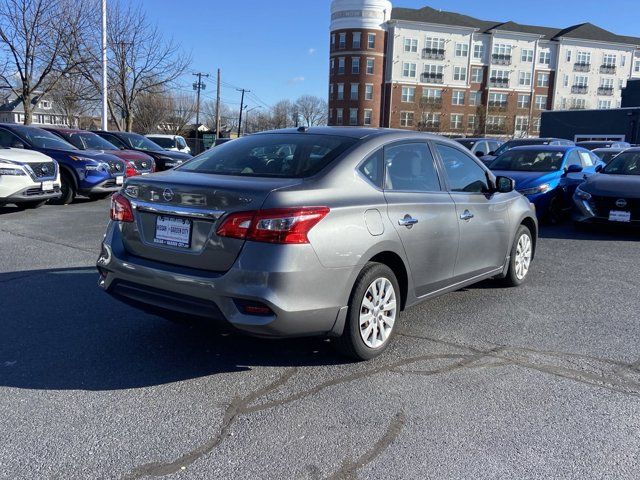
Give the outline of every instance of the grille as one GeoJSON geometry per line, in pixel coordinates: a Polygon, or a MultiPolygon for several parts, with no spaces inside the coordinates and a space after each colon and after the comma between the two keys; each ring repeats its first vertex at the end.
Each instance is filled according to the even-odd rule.
{"type": "Polygon", "coordinates": [[[635,221],[640,219],[640,199],[632,199],[621,197],[592,196],[592,198],[590,202],[596,216],[608,218],[611,210],[622,211],[631,211],[631,219],[635,221]],[[624,200],[628,203],[625,207],[621,207],[615,204],[620,200],[624,200]]]}
{"type": "Polygon", "coordinates": [[[110,172],[113,174],[122,173],[126,170],[125,169],[123,162],[113,160],[108,162],[110,168],[110,172]]]}
{"type": "Polygon", "coordinates": [[[51,191],[44,192],[39,188],[32,188],[25,191],[24,194],[26,196],[41,196],[45,194],[46,193],[56,192],[57,194],[60,190],[60,187],[55,187],[54,190],[49,190],[51,191]]]}
{"type": "Polygon", "coordinates": [[[46,163],[28,164],[34,173],[37,178],[54,178],[56,175],[56,166],[54,162],[44,162],[46,163]]]}

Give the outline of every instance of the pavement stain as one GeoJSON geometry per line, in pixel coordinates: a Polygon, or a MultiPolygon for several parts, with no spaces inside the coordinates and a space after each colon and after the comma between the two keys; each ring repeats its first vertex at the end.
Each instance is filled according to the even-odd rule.
{"type": "MultiPolygon", "coordinates": [[[[448,373],[461,369],[494,368],[506,366],[517,366],[535,370],[562,378],[640,398],[640,360],[632,364],[585,355],[497,345],[487,349],[482,349],[449,341],[405,333],[397,333],[399,337],[421,340],[466,351],[462,353],[427,354],[409,357],[361,371],[327,380],[312,387],[283,397],[279,399],[256,404],[263,398],[283,387],[300,371],[298,367],[287,368],[276,380],[242,397],[236,398],[227,405],[221,426],[217,434],[207,442],[171,461],[148,463],[137,467],[123,477],[128,480],[169,475],[184,469],[212,451],[223,442],[226,437],[231,436],[230,429],[239,416],[276,408],[307,398],[331,387],[385,373],[427,376],[448,373]],[[403,368],[434,360],[452,360],[453,362],[437,368],[427,369],[409,369],[403,368]]],[[[385,433],[372,448],[354,460],[345,459],[339,469],[326,479],[333,480],[343,479],[348,480],[355,479],[358,470],[373,461],[399,437],[406,420],[404,412],[398,412],[392,420],[385,433]]]]}

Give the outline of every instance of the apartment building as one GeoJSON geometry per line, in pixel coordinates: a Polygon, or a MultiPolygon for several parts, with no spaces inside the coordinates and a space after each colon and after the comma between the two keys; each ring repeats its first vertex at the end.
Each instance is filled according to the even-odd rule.
{"type": "Polygon", "coordinates": [[[453,135],[502,135],[526,136],[539,134],[541,111],[553,109],[602,109],[620,107],[622,89],[629,78],[640,78],[640,38],[620,36],[588,23],[561,29],[484,20],[425,7],[420,9],[394,8],[388,0],[333,0],[331,7],[329,104],[329,124],[401,128],[430,131],[453,135]]]}

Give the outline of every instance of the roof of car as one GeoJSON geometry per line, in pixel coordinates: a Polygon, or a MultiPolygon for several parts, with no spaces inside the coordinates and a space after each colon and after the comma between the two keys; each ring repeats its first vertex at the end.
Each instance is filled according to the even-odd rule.
{"type": "Polygon", "coordinates": [[[148,137],[167,138],[174,138],[179,137],[179,135],[167,134],[147,134],[144,136],[148,137]]]}
{"type": "Polygon", "coordinates": [[[517,146],[508,151],[552,151],[559,152],[557,151],[565,152],[571,149],[579,148],[584,151],[581,147],[577,147],[573,145],[525,145],[521,146],[517,146]]]}
{"type": "Polygon", "coordinates": [[[518,138],[509,140],[508,142],[512,142],[516,141],[519,142],[531,142],[558,141],[569,142],[570,140],[560,138],[550,137],[543,137],[541,138],[518,138]]]}
{"type": "Polygon", "coordinates": [[[308,133],[308,134],[341,136],[359,139],[402,134],[408,136],[417,136],[423,138],[442,139],[443,137],[431,133],[400,129],[380,128],[350,127],[301,127],[297,128],[291,128],[261,132],[254,135],[275,134],[279,133],[284,134],[292,134],[296,133],[301,134],[308,133]]]}
{"type": "Polygon", "coordinates": [[[85,130],[77,129],[63,128],[49,127],[44,128],[47,130],[54,130],[65,134],[84,133],[92,133],[94,132],[89,132],[85,130]]]}
{"type": "Polygon", "coordinates": [[[604,148],[598,148],[591,151],[596,152],[619,152],[631,149],[630,147],[625,148],[623,147],[614,147],[616,148],[610,147],[606,147],[608,148],[602,147],[604,148]]]}
{"type": "Polygon", "coordinates": [[[459,138],[455,138],[452,140],[457,141],[490,141],[503,142],[500,140],[495,138],[483,137],[461,137],[459,138]]]}

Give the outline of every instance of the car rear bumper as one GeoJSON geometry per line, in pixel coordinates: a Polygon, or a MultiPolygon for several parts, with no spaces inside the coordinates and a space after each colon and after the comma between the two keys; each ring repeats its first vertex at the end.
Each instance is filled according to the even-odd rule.
{"type": "Polygon", "coordinates": [[[99,286],[115,298],[150,313],[173,312],[227,322],[238,329],[257,336],[274,337],[293,337],[338,334],[349,296],[359,268],[338,268],[328,269],[322,266],[310,245],[285,246],[247,242],[233,267],[225,273],[220,273],[191,269],[148,260],[130,255],[125,249],[121,239],[119,225],[113,221],[108,227],[98,264],[100,275],[99,286]],[[243,302],[256,302],[269,308],[273,314],[263,315],[248,315],[242,308],[243,302]]]}

